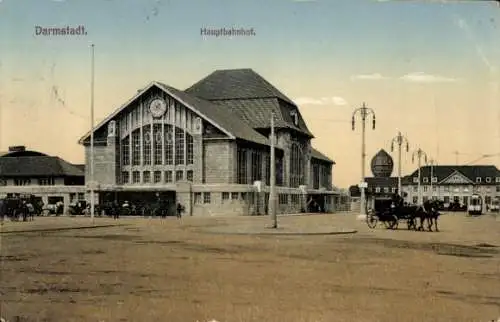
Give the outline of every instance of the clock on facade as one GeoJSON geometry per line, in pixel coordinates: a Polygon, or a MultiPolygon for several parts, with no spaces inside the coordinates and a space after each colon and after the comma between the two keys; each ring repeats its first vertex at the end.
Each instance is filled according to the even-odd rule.
{"type": "Polygon", "coordinates": [[[149,107],[150,113],[151,113],[153,117],[158,118],[164,115],[166,111],[167,108],[165,100],[164,100],[160,98],[156,98],[151,101],[149,107]]]}

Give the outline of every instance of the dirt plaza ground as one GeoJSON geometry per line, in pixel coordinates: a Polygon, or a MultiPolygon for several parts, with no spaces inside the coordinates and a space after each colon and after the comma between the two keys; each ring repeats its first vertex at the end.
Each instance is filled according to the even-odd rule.
{"type": "Polygon", "coordinates": [[[10,321],[131,321],[202,322],[215,320],[221,322],[256,321],[285,322],[362,321],[491,321],[500,317],[500,217],[488,215],[476,218],[467,217],[463,214],[447,214],[441,217],[440,232],[391,231],[381,227],[371,230],[353,214],[279,217],[280,224],[292,226],[331,226],[357,229],[357,234],[318,236],[275,236],[233,235],[208,233],[205,229],[216,226],[270,224],[269,219],[260,217],[157,219],[129,218],[116,221],[97,217],[96,225],[121,224],[116,226],[69,230],[61,229],[90,223],[88,218],[37,218],[33,223],[5,223],[1,236],[1,268],[0,287],[1,315],[10,321]],[[61,228],[50,231],[21,231],[46,227],[61,228]]]}

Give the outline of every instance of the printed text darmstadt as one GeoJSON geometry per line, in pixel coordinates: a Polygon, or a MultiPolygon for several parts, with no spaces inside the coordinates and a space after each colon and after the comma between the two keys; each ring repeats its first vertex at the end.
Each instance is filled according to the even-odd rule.
{"type": "Polygon", "coordinates": [[[49,27],[35,26],[35,35],[52,36],[78,36],[85,35],[88,33],[83,25],[78,25],[80,26],[76,26],[70,27],[72,26],[56,27],[49,27]]]}
{"type": "Polygon", "coordinates": [[[200,28],[200,32],[201,36],[229,37],[236,36],[255,36],[256,34],[254,28],[200,28]]]}

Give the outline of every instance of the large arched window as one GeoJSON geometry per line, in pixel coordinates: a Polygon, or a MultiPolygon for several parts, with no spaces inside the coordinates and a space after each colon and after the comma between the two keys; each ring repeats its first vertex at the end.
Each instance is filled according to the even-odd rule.
{"type": "Polygon", "coordinates": [[[151,165],[151,137],[151,127],[149,126],[144,126],[143,129],[143,164],[146,165],[151,165]]]}
{"type": "Polygon", "coordinates": [[[162,144],[163,140],[162,125],[160,124],[154,124],[153,127],[154,152],[154,164],[157,165],[162,165],[163,163],[163,157],[162,144]]]}
{"type": "Polygon", "coordinates": [[[132,148],[132,165],[140,165],[141,163],[141,146],[140,129],[137,129],[132,132],[132,144],[131,142],[132,148]]]}
{"type": "Polygon", "coordinates": [[[134,129],[130,135],[126,135],[121,141],[121,162],[123,166],[156,165],[190,165],[194,164],[194,141],[193,136],[183,129],[174,125],[165,123],[154,122],[146,124],[139,128],[134,129]]]}
{"type": "Polygon", "coordinates": [[[291,145],[290,166],[290,187],[297,187],[304,184],[304,159],[302,146],[295,142],[291,145]]]}
{"type": "Polygon", "coordinates": [[[122,164],[125,165],[130,165],[130,136],[126,136],[122,141],[122,164]]]}

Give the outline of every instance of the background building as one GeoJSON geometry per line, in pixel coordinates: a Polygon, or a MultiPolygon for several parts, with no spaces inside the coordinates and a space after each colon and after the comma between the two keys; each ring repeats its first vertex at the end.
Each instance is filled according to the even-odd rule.
{"type": "MultiPolygon", "coordinates": [[[[267,214],[270,177],[270,118],[274,113],[276,132],[276,179],[278,198],[277,212],[282,213],[301,212],[314,204],[324,211],[332,211],[336,192],[332,184],[332,169],[334,162],[311,146],[312,135],[295,104],[267,81],[251,69],[217,70],[185,91],[157,82],[153,82],[135,94],[131,99],[100,123],[94,130],[95,177],[99,184],[98,201],[115,200],[136,203],[165,199],[172,204],[179,202],[185,206],[188,215],[237,214],[267,214]]],[[[89,178],[90,146],[90,132],[78,141],[86,147],[86,174],[89,178]]]]}
{"type": "MultiPolygon", "coordinates": [[[[383,148],[380,151],[375,154],[371,161],[371,170],[374,177],[366,177],[365,181],[368,185],[366,191],[367,207],[371,208],[375,207],[376,200],[386,200],[391,198],[397,192],[398,182],[398,177],[391,177],[392,171],[393,173],[394,163],[392,158],[383,148]]],[[[356,186],[351,186],[350,190],[352,206],[353,209],[359,209],[360,189],[356,186]]]]}
{"type": "MultiPolygon", "coordinates": [[[[495,197],[500,197],[500,172],[494,165],[467,165],[461,166],[443,165],[433,166],[433,175],[431,179],[431,167],[427,166],[421,167],[421,185],[423,200],[427,200],[433,196],[441,200],[446,204],[454,201],[464,205],[468,205],[469,199],[472,194],[478,194],[482,197],[484,206],[491,204],[491,200],[495,197]]],[[[416,203],[418,196],[418,169],[403,180],[403,189],[407,194],[406,201],[416,203]]]]}
{"type": "Polygon", "coordinates": [[[64,210],[66,210],[70,203],[76,200],[85,200],[84,165],[74,165],[56,156],[50,156],[39,152],[27,150],[24,146],[15,146],[9,148],[9,152],[1,153],[0,158],[0,197],[4,197],[8,194],[31,194],[41,198],[44,204],[54,204],[59,201],[64,202],[64,210]]]}

